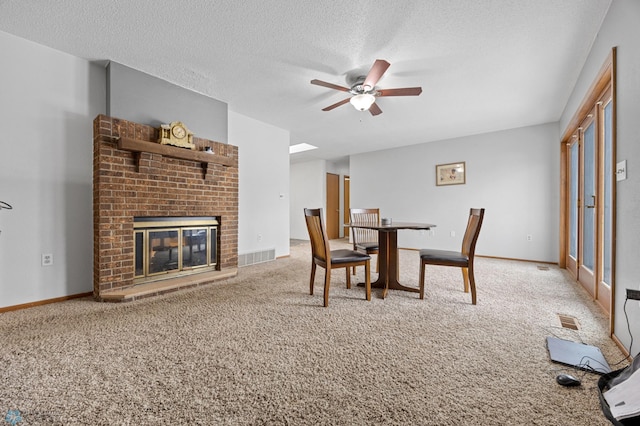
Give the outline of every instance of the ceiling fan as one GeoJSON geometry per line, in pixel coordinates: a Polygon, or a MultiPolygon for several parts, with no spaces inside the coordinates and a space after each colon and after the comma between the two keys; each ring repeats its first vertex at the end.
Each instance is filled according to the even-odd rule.
{"type": "Polygon", "coordinates": [[[377,89],[376,84],[391,64],[384,60],[377,59],[374,63],[368,74],[357,79],[350,89],[346,87],[341,86],[315,79],[311,80],[311,84],[317,85],[345,92],[350,92],[352,96],[327,107],[323,108],[323,111],[329,111],[333,109],[349,102],[358,110],[363,111],[368,110],[374,116],[381,114],[383,112],[376,103],[376,97],[389,96],[416,96],[420,95],[422,91],[422,87],[417,87],[390,89],[377,89]]]}

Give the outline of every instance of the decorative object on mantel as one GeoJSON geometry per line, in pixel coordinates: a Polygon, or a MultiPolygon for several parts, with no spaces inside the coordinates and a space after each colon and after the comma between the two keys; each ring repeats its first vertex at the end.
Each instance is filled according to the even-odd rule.
{"type": "Polygon", "coordinates": [[[159,143],[163,145],[169,145],[192,149],[193,151],[197,148],[193,142],[193,135],[183,123],[179,121],[175,121],[168,124],[161,125],[159,133],[159,143]]]}
{"type": "Polygon", "coordinates": [[[212,148],[208,146],[204,149],[205,152],[210,154],[214,154],[214,152],[212,148]]]}

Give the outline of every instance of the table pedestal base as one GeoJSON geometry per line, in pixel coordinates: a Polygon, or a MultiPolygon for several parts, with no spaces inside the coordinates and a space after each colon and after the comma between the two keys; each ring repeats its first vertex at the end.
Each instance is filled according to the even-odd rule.
{"type": "Polygon", "coordinates": [[[403,286],[398,280],[399,274],[399,265],[397,241],[397,230],[392,229],[388,230],[380,230],[379,235],[379,275],[376,281],[371,283],[371,288],[383,288],[383,300],[387,295],[389,289],[419,293],[419,288],[403,286]]]}

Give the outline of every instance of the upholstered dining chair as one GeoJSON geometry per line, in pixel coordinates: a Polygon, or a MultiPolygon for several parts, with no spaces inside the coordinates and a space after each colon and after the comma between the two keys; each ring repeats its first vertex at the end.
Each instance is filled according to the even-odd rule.
{"type": "MultiPolygon", "coordinates": [[[[379,239],[377,230],[358,228],[351,228],[353,245],[353,250],[370,255],[373,254],[379,255],[379,239]]],[[[377,225],[380,221],[379,208],[350,208],[350,223],[371,224],[377,225]]],[[[376,272],[378,272],[378,260],[376,263],[376,272]]],[[[353,270],[353,274],[357,273],[354,266],[353,270]]]]}
{"type": "Polygon", "coordinates": [[[348,289],[351,287],[350,268],[357,266],[365,266],[365,282],[366,300],[371,301],[370,256],[353,250],[345,249],[330,250],[329,241],[323,221],[323,213],[321,208],[315,209],[306,209],[305,207],[304,211],[306,223],[311,243],[312,255],[312,260],[310,280],[310,294],[313,296],[316,267],[319,266],[325,269],[324,290],[324,307],[328,307],[328,302],[331,274],[332,269],[345,268],[346,272],[346,285],[348,289]]]}
{"type": "Polygon", "coordinates": [[[469,217],[460,252],[429,249],[423,249],[419,251],[421,262],[420,266],[419,289],[420,299],[424,299],[424,292],[425,270],[426,265],[434,265],[458,267],[462,268],[464,284],[464,290],[467,294],[471,289],[472,303],[475,305],[477,301],[474,271],[474,259],[476,243],[478,238],[483,220],[485,208],[477,209],[471,208],[469,217]]]}

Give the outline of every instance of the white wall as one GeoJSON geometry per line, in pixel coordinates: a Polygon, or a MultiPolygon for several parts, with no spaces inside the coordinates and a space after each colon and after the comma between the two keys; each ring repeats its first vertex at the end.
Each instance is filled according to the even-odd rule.
{"type": "Polygon", "coordinates": [[[325,208],[326,202],[326,162],[323,160],[308,161],[310,162],[294,163],[290,165],[290,191],[291,195],[290,206],[290,234],[292,239],[299,239],[308,240],[309,237],[304,217],[304,208],[325,208]]]}
{"type": "Polygon", "coordinates": [[[239,147],[239,229],[238,250],[239,254],[255,252],[275,248],[277,257],[289,255],[289,144],[290,136],[288,131],[258,121],[229,110],[229,124],[228,129],[229,143],[239,147]]]}
{"type": "MultiPolygon", "coordinates": [[[[638,270],[638,254],[640,250],[640,190],[640,173],[638,173],[640,162],[640,133],[638,127],[638,119],[640,115],[640,36],[640,2],[636,0],[614,0],[600,30],[563,115],[561,121],[561,130],[564,131],[598,73],[607,56],[613,47],[617,47],[617,108],[616,112],[617,148],[617,161],[627,160],[627,180],[618,182],[616,188],[617,203],[616,218],[616,267],[614,305],[614,334],[628,349],[631,340],[623,308],[625,301],[627,288],[640,289],[640,281],[638,270]]],[[[631,331],[635,338],[631,354],[636,355],[640,350],[640,302],[629,302],[627,308],[631,331]]]]}
{"type": "Polygon", "coordinates": [[[437,225],[433,236],[426,232],[406,231],[399,233],[399,246],[411,248],[428,247],[459,250],[471,207],[484,207],[486,211],[476,253],[483,255],[539,261],[558,262],[559,160],[559,133],[557,123],[549,124],[478,135],[352,156],[350,162],[351,190],[351,208],[380,207],[381,215],[399,221],[433,223],[437,225]],[[466,185],[435,186],[435,165],[462,161],[466,162],[466,185]],[[532,240],[527,242],[527,235],[532,235],[532,240]],[[450,236],[451,231],[455,231],[455,237],[450,236]]]}
{"type": "Polygon", "coordinates": [[[0,98],[0,114],[4,123],[0,154],[0,200],[10,203],[14,210],[0,210],[0,307],[12,306],[30,302],[92,291],[92,163],[93,159],[92,122],[96,115],[104,112],[105,98],[105,70],[86,61],[4,33],[0,31],[0,51],[4,53],[0,74],[3,89],[0,98]],[[41,254],[53,254],[54,265],[45,267],[41,266],[41,254]]]}

